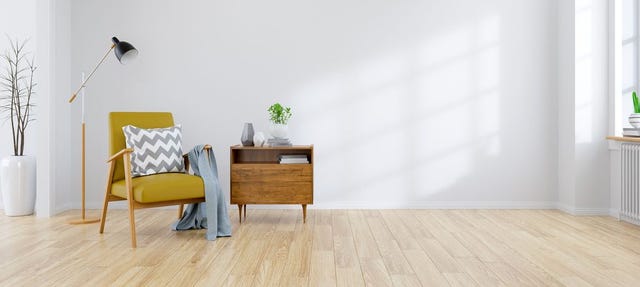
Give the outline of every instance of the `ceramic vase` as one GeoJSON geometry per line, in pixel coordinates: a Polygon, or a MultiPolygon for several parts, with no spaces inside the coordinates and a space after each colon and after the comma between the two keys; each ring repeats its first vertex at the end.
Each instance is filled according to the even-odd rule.
{"type": "Polygon", "coordinates": [[[254,131],[252,123],[245,123],[244,126],[241,138],[241,142],[243,146],[254,146],[253,138],[254,136],[254,131]]]}
{"type": "Polygon", "coordinates": [[[631,125],[632,126],[637,129],[640,128],[640,113],[634,113],[629,116],[629,122],[631,125]]]}
{"type": "Polygon", "coordinates": [[[3,158],[0,162],[0,189],[2,193],[4,212],[7,216],[21,216],[33,214],[35,206],[36,192],[36,159],[32,156],[11,156],[3,158]]]}
{"type": "Polygon", "coordinates": [[[284,139],[288,138],[288,125],[271,123],[270,128],[270,133],[272,137],[279,139],[284,139]]]}
{"type": "Polygon", "coordinates": [[[263,145],[265,141],[265,137],[263,132],[258,132],[254,135],[253,139],[254,145],[258,147],[264,146],[263,145]]]}

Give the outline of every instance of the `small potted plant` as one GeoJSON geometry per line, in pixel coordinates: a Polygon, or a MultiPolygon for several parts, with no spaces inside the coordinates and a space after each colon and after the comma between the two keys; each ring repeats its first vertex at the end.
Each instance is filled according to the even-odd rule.
{"type": "Polygon", "coordinates": [[[271,125],[270,126],[270,134],[275,138],[282,139],[286,139],[288,136],[288,126],[287,124],[292,115],[291,108],[282,106],[280,103],[276,103],[268,108],[268,113],[269,111],[271,125]]]}
{"type": "Polygon", "coordinates": [[[629,117],[629,122],[633,127],[637,129],[640,128],[640,103],[637,96],[635,91],[633,91],[632,96],[633,103],[634,107],[634,113],[632,113],[629,117]]]}
{"type": "Polygon", "coordinates": [[[34,81],[34,75],[36,68],[33,61],[26,58],[28,54],[24,50],[26,42],[10,41],[11,49],[0,57],[0,113],[6,120],[5,124],[10,125],[13,147],[13,155],[2,158],[0,162],[0,189],[2,193],[4,212],[7,216],[19,216],[32,214],[35,206],[36,190],[36,160],[34,156],[24,155],[25,141],[25,136],[30,123],[34,120],[32,112],[34,105],[33,101],[34,89],[37,85],[34,81]]]}

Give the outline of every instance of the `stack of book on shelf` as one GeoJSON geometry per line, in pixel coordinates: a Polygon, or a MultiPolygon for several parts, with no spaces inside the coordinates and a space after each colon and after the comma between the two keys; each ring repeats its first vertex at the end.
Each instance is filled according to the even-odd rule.
{"type": "Polygon", "coordinates": [[[288,138],[284,139],[275,138],[271,138],[267,140],[267,145],[272,147],[287,146],[292,146],[292,144],[288,138]]]}
{"type": "Polygon", "coordinates": [[[309,162],[307,156],[308,155],[281,155],[280,158],[279,163],[282,164],[308,164],[309,162]]]}
{"type": "Polygon", "coordinates": [[[638,128],[623,128],[623,136],[636,137],[640,137],[640,129],[638,128]]]}

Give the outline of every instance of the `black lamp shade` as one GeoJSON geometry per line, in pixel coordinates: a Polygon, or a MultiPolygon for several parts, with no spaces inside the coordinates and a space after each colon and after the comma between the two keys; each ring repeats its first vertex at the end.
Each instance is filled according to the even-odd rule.
{"type": "Polygon", "coordinates": [[[113,37],[112,40],[115,45],[114,51],[117,58],[121,64],[127,64],[128,62],[136,57],[138,53],[137,49],[132,45],[129,43],[124,41],[120,41],[115,37],[113,37]]]}

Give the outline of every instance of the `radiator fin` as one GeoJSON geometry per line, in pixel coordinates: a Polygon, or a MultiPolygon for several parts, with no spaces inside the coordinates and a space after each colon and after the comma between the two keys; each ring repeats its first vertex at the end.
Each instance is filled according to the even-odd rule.
{"type": "Polygon", "coordinates": [[[621,186],[620,219],[636,224],[640,223],[640,144],[623,143],[621,146],[621,186]]]}

